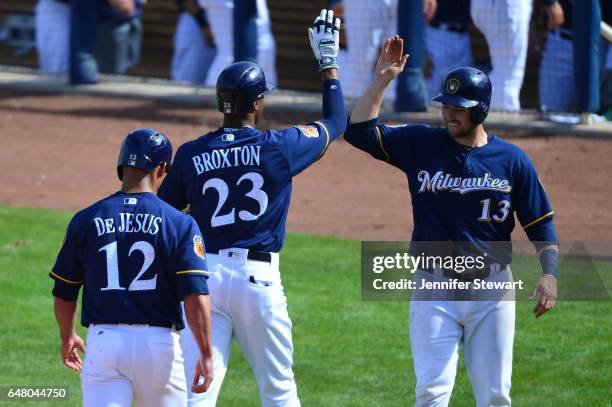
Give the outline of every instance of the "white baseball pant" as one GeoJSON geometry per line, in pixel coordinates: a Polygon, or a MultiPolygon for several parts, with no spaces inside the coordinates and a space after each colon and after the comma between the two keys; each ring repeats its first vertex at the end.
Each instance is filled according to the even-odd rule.
{"type": "Polygon", "coordinates": [[[139,406],[177,407],[186,404],[187,395],[182,353],[180,346],[178,333],[172,329],[145,325],[121,325],[90,325],[88,332],[84,365],[81,375],[83,399],[83,407],[130,407],[134,401],[139,406]]]}
{"type": "Polygon", "coordinates": [[[257,17],[256,21],[257,27],[257,62],[265,73],[266,80],[277,86],[277,76],[275,64],[276,52],[276,46],[271,28],[271,22],[266,0],[256,0],[257,12],[257,17]]]}
{"type": "Polygon", "coordinates": [[[233,0],[198,0],[199,5],[206,10],[209,23],[216,45],[216,54],[208,71],[205,83],[206,86],[215,87],[218,76],[225,68],[233,62],[233,6],[234,8],[233,0]]]}
{"type": "Polygon", "coordinates": [[[176,81],[186,82],[194,84],[204,84],[207,74],[216,52],[214,47],[209,47],[204,40],[202,29],[198,24],[195,18],[189,13],[184,10],[179,17],[174,37],[174,51],[171,66],[171,78],[176,81]]]}
{"type": "Polygon", "coordinates": [[[432,27],[427,24],[425,33],[426,37],[426,48],[432,62],[433,68],[431,77],[427,81],[428,94],[430,99],[436,96],[440,91],[441,84],[446,73],[450,70],[458,67],[467,66],[471,66],[473,63],[471,52],[470,38],[467,32],[463,33],[450,31],[442,25],[439,27],[432,27]]]}
{"type": "MultiPolygon", "coordinates": [[[[345,12],[347,43],[347,63],[343,71],[344,95],[351,98],[359,98],[374,79],[374,68],[378,59],[382,45],[386,39],[397,33],[397,0],[345,0],[345,12]]],[[[386,101],[395,99],[396,86],[389,86],[385,97],[386,101]]]]}
{"type": "MultiPolygon", "coordinates": [[[[225,67],[234,62],[233,31],[233,1],[223,0],[198,0],[200,6],[206,9],[209,22],[215,41],[217,52],[212,64],[209,69],[205,84],[212,87],[216,86],[216,82],[219,75],[225,67]]],[[[264,71],[267,80],[275,84],[277,80],[275,65],[276,47],[272,33],[268,9],[265,0],[257,0],[257,14],[258,46],[257,55],[258,63],[264,71]]]]}
{"type": "MultiPolygon", "coordinates": [[[[510,394],[512,363],[512,352],[515,323],[515,304],[513,300],[488,301],[458,301],[438,300],[434,297],[427,300],[420,300],[422,292],[414,291],[410,306],[409,333],[416,377],[416,407],[443,407],[448,406],[456,374],[460,346],[463,342],[465,364],[475,396],[477,407],[504,406],[511,406],[510,394]]],[[[419,270],[415,275],[417,287],[421,286],[421,280],[432,281],[449,281],[446,277],[427,273],[419,270]]],[[[512,281],[509,266],[506,270],[489,277],[485,281],[512,281]]]]}
{"type": "Polygon", "coordinates": [[[63,74],[68,72],[69,54],[70,18],[71,9],[69,4],[53,0],[39,0],[35,8],[36,45],[40,70],[45,73],[54,74],[63,74]]]}
{"type": "MultiPolygon", "coordinates": [[[[300,407],[292,369],[293,359],[293,348],[291,330],[292,325],[287,310],[287,302],[281,282],[278,253],[272,253],[272,263],[248,260],[246,249],[232,248],[223,250],[216,254],[207,254],[207,260],[210,274],[208,282],[212,305],[213,381],[208,391],[202,394],[189,394],[188,405],[202,407],[215,406],[217,399],[227,368],[230,355],[232,337],[236,338],[255,375],[261,402],[263,407],[300,407]]],[[[191,383],[193,379],[193,368],[200,354],[190,331],[187,328],[181,332],[181,345],[184,351],[187,382],[191,383]]]]}
{"type": "Polygon", "coordinates": [[[492,70],[489,76],[492,84],[491,108],[496,110],[515,111],[520,111],[520,102],[519,98],[524,76],[528,45],[529,26],[532,10],[532,0],[471,0],[471,15],[474,23],[484,35],[487,41],[491,58],[492,70]]]}

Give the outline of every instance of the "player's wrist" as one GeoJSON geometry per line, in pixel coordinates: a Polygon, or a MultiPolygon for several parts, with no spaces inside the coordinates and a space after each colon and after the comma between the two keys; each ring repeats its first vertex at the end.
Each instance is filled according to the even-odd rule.
{"type": "Polygon", "coordinates": [[[71,331],[65,332],[60,330],[60,338],[63,343],[67,343],[74,340],[77,335],[75,330],[73,328],[71,331]]]}
{"type": "Polygon", "coordinates": [[[333,69],[337,69],[338,67],[338,62],[337,57],[324,57],[318,60],[319,67],[319,71],[322,72],[326,70],[333,69]]]}
{"type": "Polygon", "coordinates": [[[553,248],[546,248],[539,254],[539,259],[542,269],[543,275],[549,275],[553,277],[558,278],[558,251],[553,248]]]}
{"type": "Polygon", "coordinates": [[[394,78],[385,76],[376,76],[373,82],[372,86],[376,89],[384,92],[394,78]]]}
{"type": "Polygon", "coordinates": [[[339,79],[339,76],[337,67],[329,67],[320,71],[322,79],[325,80],[335,79],[335,80],[339,79]]]}

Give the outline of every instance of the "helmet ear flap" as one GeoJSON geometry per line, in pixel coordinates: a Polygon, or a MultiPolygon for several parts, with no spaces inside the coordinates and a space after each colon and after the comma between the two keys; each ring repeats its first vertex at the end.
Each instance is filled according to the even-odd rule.
{"type": "Polygon", "coordinates": [[[234,96],[232,92],[222,92],[218,90],[217,93],[217,106],[219,111],[225,113],[236,113],[236,101],[234,96]]]}
{"type": "Polygon", "coordinates": [[[487,104],[483,102],[479,102],[476,106],[471,109],[471,116],[470,118],[473,124],[477,125],[483,123],[486,118],[488,115],[488,106],[487,104]]]}

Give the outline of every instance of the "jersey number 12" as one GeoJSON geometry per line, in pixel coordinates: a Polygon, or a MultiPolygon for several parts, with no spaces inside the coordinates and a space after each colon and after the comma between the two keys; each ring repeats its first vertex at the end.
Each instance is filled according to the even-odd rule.
{"type": "MultiPolygon", "coordinates": [[[[140,251],[144,257],[144,261],[139,272],[129,285],[128,291],[135,291],[154,290],[156,287],[157,274],[155,277],[145,280],[139,279],[152,264],[155,258],[155,251],[153,246],[149,243],[145,241],[136,241],[131,247],[128,254],[129,257],[133,251],[140,251]]],[[[101,289],[102,291],[115,290],[125,290],[125,287],[120,287],[119,274],[119,270],[117,252],[117,242],[116,241],[102,247],[98,252],[106,252],[107,272],[107,286],[101,289]]]]}

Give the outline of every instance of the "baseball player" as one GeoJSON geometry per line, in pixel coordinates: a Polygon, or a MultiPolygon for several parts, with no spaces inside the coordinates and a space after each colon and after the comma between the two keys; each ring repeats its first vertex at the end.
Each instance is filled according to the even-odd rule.
{"type": "Polygon", "coordinates": [[[428,94],[432,99],[437,93],[441,82],[448,69],[463,66],[469,66],[473,64],[470,39],[468,32],[468,26],[470,22],[470,7],[469,0],[437,0],[437,6],[434,17],[426,27],[425,33],[426,47],[433,66],[431,76],[427,81],[428,94]]]}
{"type": "Polygon", "coordinates": [[[44,73],[53,74],[65,74],[68,70],[68,62],[70,26],[70,0],[39,0],[35,8],[36,40],[36,46],[40,70],[44,73]]]}
{"type": "Polygon", "coordinates": [[[572,10],[573,6],[570,0],[547,0],[546,4],[549,32],[547,33],[546,46],[542,56],[539,75],[539,89],[540,105],[543,112],[550,111],[562,112],[572,110],[575,105],[574,85],[574,72],[572,16],[572,10]]]}
{"type": "MultiPolygon", "coordinates": [[[[347,48],[347,66],[345,70],[346,95],[351,98],[359,97],[372,79],[372,68],[375,63],[382,41],[397,29],[397,0],[344,0],[344,8],[346,24],[347,48]]],[[[395,90],[391,87],[387,96],[390,100],[395,98],[395,90]]]]}
{"type": "Polygon", "coordinates": [[[529,25],[532,12],[532,0],[506,0],[502,1],[482,0],[471,0],[471,16],[475,25],[484,35],[488,44],[492,64],[491,79],[493,86],[491,105],[493,109],[516,112],[520,110],[520,102],[519,98],[525,72],[528,44],[529,25]]]}
{"type": "MultiPolygon", "coordinates": [[[[539,92],[541,111],[546,112],[567,112],[575,109],[575,89],[573,40],[574,42],[573,17],[573,0],[544,0],[547,16],[549,29],[546,39],[546,44],[541,60],[539,76],[539,92]]],[[[612,68],[612,49],[608,49],[609,55],[607,65],[605,59],[606,53],[602,52],[601,68],[603,73],[607,69],[612,68]]],[[[610,19],[610,10],[605,1],[600,3],[602,8],[602,20],[610,19]]],[[[606,49],[601,42],[602,51],[606,49]]]]}
{"type": "MultiPolygon", "coordinates": [[[[345,136],[350,144],[402,170],[407,175],[413,206],[414,222],[411,249],[428,250],[430,242],[441,242],[457,256],[475,252],[486,258],[483,267],[468,270],[462,273],[441,266],[423,267],[415,273],[418,288],[422,282],[472,282],[478,279],[488,282],[511,282],[511,244],[494,244],[494,242],[510,242],[515,212],[523,228],[538,250],[543,272],[530,296],[539,297],[534,313],[537,318],[554,307],[556,297],[558,246],[553,221],[553,212],[533,165],[526,154],[517,147],[484,129],[483,123],[489,111],[491,84],[488,77],[477,69],[465,67],[457,68],[448,72],[434,101],[442,103],[442,118],[446,127],[436,128],[423,125],[386,126],[378,123],[378,115],[385,88],[402,71],[408,56],[403,54],[403,41],[397,36],[386,42],[376,67],[376,78],[354,107],[345,136]]],[[[510,406],[510,392],[515,310],[513,301],[504,301],[501,297],[485,301],[454,301],[446,297],[436,300],[436,292],[414,292],[410,308],[410,337],[416,375],[416,406],[444,406],[448,404],[454,382],[460,345],[464,345],[464,361],[474,390],[477,406],[510,406]]]]}
{"type": "Polygon", "coordinates": [[[204,84],[210,66],[215,56],[216,50],[206,11],[199,6],[196,0],[177,0],[177,4],[180,14],[173,40],[174,44],[174,51],[171,64],[171,75],[172,80],[196,84],[204,84]]]}
{"type": "MultiPolygon", "coordinates": [[[[345,80],[346,86],[346,95],[351,98],[357,98],[362,94],[373,77],[373,67],[376,62],[383,40],[397,30],[397,20],[398,0],[344,0],[344,6],[346,25],[347,47],[347,64],[345,80]]],[[[437,5],[437,0],[423,0],[423,9],[425,21],[430,21],[435,13],[437,5]]],[[[394,100],[396,96],[395,86],[387,89],[386,99],[390,101],[394,100]]]]}
{"type": "Polygon", "coordinates": [[[118,161],[117,172],[122,183],[121,190],[78,212],[69,223],[64,242],[50,275],[54,280],[55,312],[62,340],[61,357],[66,366],[81,373],[84,406],[131,406],[134,400],[136,405],[173,407],[186,404],[187,392],[178,332],[184,325],[179,304],[183,299],[187,318],[200,354],[191,363],[192,376],[204,379],[194,381],[191,390],[196,393],[206,391],[212,379],[210,324],[210,305],[203,240],[195,221],[156,197],[154,193],[163,180],[172,156],[171,142],[161,133],[152,129],[137,129],[128,134],[122,146],[118,161]],[[86,352],[83,340],[76,334],[74,326],[77,310],[77,298],[82,285],[82,325],[88,328],[86,359],[83,364],[77,351],[86,352]]]}
{"type": "MultiPolygon", "coordinates": [[[[206,11],[216,46],[216,54],[210,67],[205,84],[207,86],[216,86],[215,82],[222,70],[234,61],[233,10],[234,0],[198,0],[198,4],[206,11]]],[[[257,12],[257,59],[260,65],[265,68],[270,80],[275,80],[276,76],[275,63],[276,47],[272,33],[268,7],[266,0],[256,0],[257,12]]]]}
{"type": "MultiPolygon", "coordinates": [[[[190,395],[190,406],[214,406],[226,371],[230,354],[232,337],[236,338],[255,375],[262,406],[300,406],[292,369],[293,357],[291,325],[279,269],[279,252],[283,245],[293,177],[322,157],[331,142],[342,134],[347,124],[342,92],[337,72],[337,61],[340,21],[331,11],[323,10],[309,31],[310,42],[318,62],[323,82],[323,119],[316,122],[279,131],[275,130],[260,131],[253,128],[263,113],[264,95],[273,90],[260,67],[252,62],[238,62],[226,67],[217,80],[218,110],[224,113],[221,127],[181,146],[176,153],[173,164],[174,174],[169,175],[160,189],[160,197],[176,208],[190,206],[191,214],[209,239],[208,258],[210,277],[209,284],[212,296],[213,364],[215,380],[207,394],[190,395]]],[[[193,341],[188,331],[180,338],[188,367],[195,356],[193,341]]]]}

